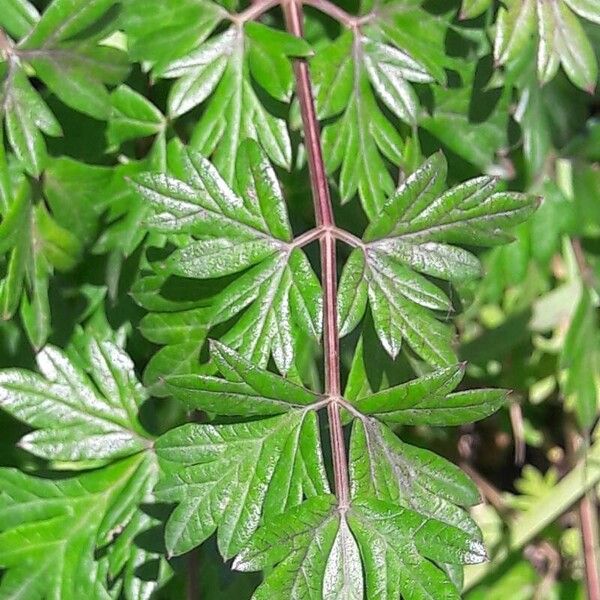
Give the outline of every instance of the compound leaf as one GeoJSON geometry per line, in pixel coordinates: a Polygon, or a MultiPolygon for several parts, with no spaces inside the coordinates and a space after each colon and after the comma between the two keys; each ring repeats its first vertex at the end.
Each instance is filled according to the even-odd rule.
{"type": "Polygon", "coordinates": [[[155,211],[149,222],[152,228],[164,233],[186,233],[195,236],[158,265],[161,274],[203,279],[217,278],[243,272],[212,299],[213,310],[207,322],[212,326],[229,320],[240,313],[241,317],[222,337],[223,341],[264,367],[271,353],[280,372],[287,373],[293,367],[295,331],[297,326],[313,337],[320,336],[322,305],[319,283],[304,253],[291,245],[292,234],[282,193],[274,173],[264,154],[253,140],[246,140],[237,153],[236,192],[230,188],[218,172],[208,161],[192,150],[183,151],[180,169],[185,181],[163,174],[145,174],[135,178],[135,187],[155,211]]]}
{"type": "Polygon", "coordinates": [[[158,499],[178,503],[167,523],[165,535],[168,553],[175,555],[181,554],[202,543],[217,529],[217,539],[220,552],[226,558],[230,558],[242,549],[261,522],[261,518],[268,519],[301,502],[304,493],[309,495],[327,493],[328,486],[323,465],[315,412],[295,410],[263,420],[227,425],[208,425],[188,424],[171,431],[158,439],[156,447],[159,458],[176,464],[165,467],[166,474],[157,488],[158,499]]]}
{"type": "Polygon", "coordinates": [[[398,353],[403,339],[420,356],[430,364],[443,366],[457,362],[451,345],[452,331],[447,325],[438,321],[434,313],[447,314],[452,308],[448,297],[425,276],[457,282],[476,277],[480,270],[477,258],[469,252],[449,244],[492,245],[511,240],[506,229],[524,220],[536,207],[535,199],[522,194],[496,191],[496,181],[489,177],[476,178],[443,192],[447,163],[439,152],[428,160],[396,190],[373,217],[364,235],[365,243],[352,252],[342,272],[338,306],[341,336],[354,329],[364,314],[368,299],[377,332],[386,351],[394,358],[398,353]]]}

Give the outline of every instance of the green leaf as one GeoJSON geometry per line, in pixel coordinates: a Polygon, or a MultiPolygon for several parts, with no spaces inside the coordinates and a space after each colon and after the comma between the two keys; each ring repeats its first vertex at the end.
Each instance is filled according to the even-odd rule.
{"type": "Polygon", "coordinates": [[[189,408],[207,411],[222,415],[272,415],[282,413],[318,402],[320,397],[316,394],[277,375],[266,370],[258,368],[225,345],[211,341],[211,358],[226,379],[209,376],[197,375],[169,376],[166,381],[167,386],[173,397],[182,402],[189,408]]]}
{"type": "Polygon", "coordinates": [[[572,318],[562,350],[560,358],[560,368],[565,371],[566,376],[562,388],[564,394],[575,413],[580,427],[584,430],[589,430],[593,425],[597,417],[600,406],[598,400],[599,373],[597,368],[598,346],[598,334],[596,314],[593,306],[589,289],[584,286],[575,312],[572,318]]]}
{"type": "Polygon", "coordinates": [[[452,329],[437,321],[432,311],[447,313],[452,309],[449,300],[441,290],[423,275],[459,282],[476,277],[480,270],[477,258],[465,250],[448,245],[448,243],[466,243],[472,245],[492,245],[510,240],[507,228],[524,220],[536,207],[535,201],[527,196],[510,192],[497,192],[495,180],[488,177],[476,178],[443,192],[446,164],[442,154],[436,154],[411,175],[385,203],[373,218],[364,235],[365,243],[352,252],[343,270],[340,282],[338,309],[341,335],[345,335],[354,329],[364,315],[368,299],[376,330],[385,349],[393,357],[398,355],[403,338],[417,354],[432,365],[447,365],[457,362],[451,346],[452,329]]]}
{"type": "Polygon", "coordinates": [[[253,21],[244,24],[244,30],[249,40],[247,57],[250,73],[257,83],[274,98],[283,102],[290,102],[294,82],[294,75],[291,62],[288,57],[306,57],[312,55],[312,50],[309,44],[303,39],[282,31],[268,27],[253,21]]]}
{"type": "Polygon", "coordinates": [[[310,62],[311,71],[314,83],[315,102],[319,118],[324,119],[337,115],[345,109],[351,96],[353,87],[353,64],[351,58],[351,53],[353,38],[350,32],[345,32],[321,51],[317,52],[310,62]]]}
{"type": "Polygon", "coordinates": [[[496,23],[496,35],[494,45],[494,57],[497,63],[502,64],[514,60],[525,50],[535,26],[536,8],[535,0],[510,0],[499,8],[496,23]]]}
{"type": "Polygon", "coordinates": [[[352,497],[372,496],[415,511],[424,516],[434,518],[457,528],[480,540],[479,528],[463,508],[479,503],[480,499],[477,489],[471,481],[458,467],[429,451],[406,444],[399,440],[387,426],[371,418],[354,420],[350,446],[350,472],[352,497]]]}
{"type": "Polygon", "coordinates": [[[36,8],[27,0],[8,0],[4,3],[2,13],[0,16],[0,26],[4,28],[9,34],[16,38],[20,38],[26,35],[33,27],[39,19],[39,14],[36,8]]]}
{"type": "Polygon", "coordinates": [[[297,37],[286,32],[266,26],[256,21],[249,21],[244,24],[244,28],[246,35],[256,42],[260,43],[270,51],[278,53],[291,57],[307,57],[311,56],[313,52],[309,43],[302,38],[297,37]]]}
{"type": "Polygon", "coordinates": [[[116,0],[53,0],[43,13],[42,16],[33,29],[28,35],[22,44],[23,48],[27,49],[43,47],[51,47],[58,42],[70,39],[82,32],[95,23],[115,4],[116,0]]]}
{"type": "Polygon", "coordinates": [[[482,97],[483,91],[480,86],[477,62],[459,62],[454,68],[460,71],[463,84],[461,88],[450,88],[439,86],[433,88],[435,110],[430,114],[421,113],[419,125],[436,137],[453,152],[476,166],[478,170],[488,173],[503,173],[504,151],[509,145],[507,134],[509,109],[512,99],[512,87],[505,85],[495,102],[492,90],[482,97]],[[479,103],[490,104],[485,114],[486,119],[474,118],[473,109],[479,103]]]}
{"type": "Polygon", "coordinates": [[[353,39],[351,32],[346,32],[338,39],[320,50],[311,63],[317,91],[316,98],[317,110],[320,116],[332,116],[343,110],[343,114],[338,120],[324,128],[322,141],[327,170],[331,174],[339,169],[341,202],[347,202],[358,192],[364,209],[368,216],[373,216],[382,205],[385,195],[392,192],[394,184],[383,157],[398,165],[402,159],[402,140],[396,130],[378,106],[371,85],[387,106],[402,120],[415,122],[417,103],[415,93],[406,81],[430,81],[431,77],[420,63],[399,49],[364,36],[353,39]]]}
{"type": "Polygon", "coordinates": [[[597,61],[591,44],[582,26],[573,11],[588,19],[598,22],[598,9],[594,2],[571,0],[560,0],[548,3],[541,0],[526,0],[525,2],[515,1],[508,2],[506,8],[501,8],[498,15],[494,53],[497,63],[502,64],[517,60],[537,25],[539,37],[537,56],[537,65],[538,77],[541,83],[547,83],[554,77],[561,63],[572,84],[582,89],[592,92],[595,88],[598,75],[597,61]]]}
{"type": "Polygon", "coordinates": [[[415,124],[417,119],[418,101],[415,93],[407,82],[412,81],[426,83],[433,81],[426,68],[404,52],[392,46],[363,38],[362,44],[365,55],[365,65],[371,81],[375,89],[382,100],[397,117],[408,123],[415,124]]]}
{"type": "Polygon", "coordinates": [[[219,549],[224,558],[230,558],[242,549],[261,522],[261,517],[266,520],[301,502],[303,494],[312,495],[327,493],[328,489],[319,442],[316,416],[312,411],[294,410],[282,415],[256,421],[227,425],[208,425],[188,424],[166,433],[155,443],[159,459],[175,464],[165,466],[166,475],[156,489],[159,500],[179,503],[166,525],[165,537],[168,552],[172,555],[182,554],[206,540],[216,529],[219,549]]]}
{"type": "Polygon", "coordinates": [[[381,36],[391,44],[407,53],[426,68],[429,73],[440,83],[444,84],[446,80],[445,67],[453,66],[445,47],[449,23],[447,19],[453,15],[453,11],[449,11],[446,16],[430,13],[422,8],[419,3],[411,3],[400,10],[392,11],[392,15],[386,15],[374,21],[373,26],[375,31],[373,37],[377,38],[381,36]]]}
{"type": "MultiPolygon", "coordinates": [[[[177,79],[171,90],[168,103],[170,116],[178,117],[205,101],[203,113],[194,130],[191,146],[205,156],[209,157],[230,185],[234,179],[234,163],[231,159],[235,154],[241,142],[247,138],[258,140],[271,160],[278,165],[289,169],[291,165],[291,145],[285,122],[269,113],[261,103],[250,82],[250,70],[259,83],[276,98],[288,100],[292,81],[291,65],[285,54],[286,48],[290,50],[297,49],[298,42],[291,42],[294,46],[289,48],[291,35],[281,34],[286,42],[281,45],[265,45],[260,34],[249,40],[244,36],[244,28],[234,26],[209,39],[184,56],[166,64],[158,70],[158,76],[177,79]]],[[[255,33],[256,27],[249,29],[255,33]]]]}
{"type": "Polygon", "coordinates": [[[425,518],[413,511],[371,498],[355,500],[348,516],[348,522],[360,549],[364,566],[367,597],[397,598],[401,595],[408,600],[433,600],[437,598],[460,599],[459,592],[441,569],[426,558],[456,563],[480,563],[487,557],[480,541],[471,538],[460,530],[435,520],[425,518]]]}
{"type": "Polygon", "coordinates": [[[232,28],[219,35],[215,36],[186,56],[167,65],[160,76],[167,78],[178,78],[171,90],[168,102],[170,117],[177,117],[187,112],[208,98],[212,93],[223,75],[229,58],[233,50],[237,34],[236,29],[232,28]]]}
{"type": "Polygon", "coordinates": [[[565,0],[566,4],[576,13],[586,19],[596,23],[600,23],[600,6],[597,0],[565,0]]]}
{"type": "MultiPolygon", "coordinates": [[[[16,245],[27,229],[30,221],[30,212],[31,208],[30,197],[30,187],[24,182],[19,186],[14,196],[8,198],[9,205],[2,215],[2,221],[0,224],[0,253],[3,254],[7,252],[16,245]]],[[[12,189],[6,192],[12,195],[12,189]]]]}
{"type": "Polygon", "coordinates": [[[503,390],[481,389],[450,393],[459,383],[464,373],[464,364],[460,364],[435,371],[427,375],[397,386],[386,389],[373,394],[362,396],[353,403],[363,414],[370,414],[387,423],[414,425],[449,426],[473,422],[486,417],[496,411],[505,401],[507,392],[503,390]]]}
{"type": "Polygon", "coordinates": [[[299,327],[314,338],[320,336],[322,305],[319,283],[303,251],[289,245],[292,235],[282,193],[274,173],[266,158],[255,142],[248,140],[239,149],[236,164],[236,185],[239,195],[230,188],[212,165],[194,151],[185,151],[181,157],[181,169],[186,182],[166,175],[146,174],[135,179],[135,187],[155,211],[148,224],[156,230],[168,233],[188,233],[201,238],[189,242],[183,247],[174,251],[158,268],[161,273],[204,279],[238,273],[249,268],[213,298],[210,325],[216,325],[227,321],[242,311],[242,317],[224,334],[223,341],[260,365],[265,365],[271,353],[281,373],[286,373],[294,366],[294,329],[299,327]]]}
{"type": "Polygon", "coordinates": [[[51,273],[51,267],[43,254],[36,247],[38,243],[38,233],[32,226],[29,241],[31,245],[27,252],[27,258],[26,271],[28,287],[28,293],[21,298],[21,318],[30,342],[36,350],[42,349],[49,336],[51,324],[50,307],[48,294],[49,280],[51,273]]]}
{"type": "Polygon", "coordinates": [[[124,53],[113,48],[105,47],[90,48],[86,52],[76,46],[74,48],[62,47],[46,51],[32,52],[30,62],[38,76],[56,96],[69,106],[94,118],[107,120],[110,114],[110,97],[104,83],[118,83],[126,77],[128,71],[127,58],[124,53]]]}
{"type": "MultiPolygon", "coordinates": [[[[568,77],[577,87],[593,92],[596,86],[598,75],[598,66],[594,49],[579,21],[565,3],[561,2],[553,6],[555,23],[554,30],[556,49],[563,67],[568,77]]],[[[546,80],[542,77],[542,81],[546,80]]]]}
{"type": "Polygon", "coordinates": [[[23,437],[19,444],[33,454],[49,459],[68,461],[105,460],[127,456],[149,447],[150,441],[137,419],[138,410],[145,397],[144,390],[136,380],[131,359],[113,343],[90,340],[88,348],[90,366],[87,374],[59,349],[49,345],[36,356],[41,375],[21,369],[0,370],[0,407],[37,430],[23,437]]]}
{"type": "Polygon", "coordinates": [[[38,250],[43,253],[48,263],[60,271],[67,271],[72,269],[76,265],[80,258],[82,251],[81,243],[77,237],[68,230],[60,226],[52,217],[42,203],[35,206],[34,213],[36,231],[39,237],[39,246],[38,250]]]}
{"type": "Polygon", "coordinates": [[[129,0],[123,3],[122,26],[127,36],[130,56],[136,61],[149,61],[163,65],[188,53],[205,40],[226,14],[222,7],[215,3],[204,0],[180,0],[177,4],[177,10],[162,0],[129,0]]]}
{"type": "Polygon", "coordinates": [[[6,76],[0,86],[0,96],[5,120],[8,141],[26,170],[33,176],[38,176],[44,167],[47,159],[47,153],[44,139],[40,131],[52,136],[60,136],[62,131],[53,114],[37,92],[33,88],[21,68],[11,63],[6,76]]]}
{"type": "Polygon", "coordinates": [[[471,19],[476,17],[482,14],[488,10],[492,5],[492,0],[463,0],[460,11],[459,15],[461,19],[471,19]]]}
{"type": "Polygon", "coordinates": [[[59,480],[37,478],[14,469],[0,469],[0,564],[6,571],[0,585],[0,594],[5,597],[39,600],[50,597],[72,600],[81,597],[108,599],[108,561],[95,559],[97,548],[105,545],[117,532],[129,526],[135,536],[140,530],[131,527],[131,520],[140,501],[148,499],[155,477],[156,467],[150,454],[140,454],[101,469],[72,478],[59,480]]]}
{"type": "Polygon", "coordinates": [[[165,126],[165,121],[161,112],[148,100],[143,96],[127,86],[123,85],[116,89],[111,95],[111,103],[112,107],[107,134],[107,139],[111,145],[118,146],[123,142],[132,139],[154,135],[160,132],[165,126]]]}
{"type": "Polygon", "coordinates": [[[249,45],[248,56],[248,64],[251,75],[261,87],[276,99],[282,102],[289,102],[291,98],[294,81],[293,69],[289,60],[283,53],[279,51],[273,52],[271,47],[255,39],[253,39],[249,45]]]}
{"type": "Polygon", "coordinates": [[[349,530],[345,517],[340,517],[334,510],[335,497],[330,496],[316,496],[272,519],[254,534],[248,544],[236,558],[232,567],[241,571],[259,570],[277,564],[253,595],[254,600],[272,598],[277,594],[283,593],[291,599],[310,598],[331,600],[335,599],[363,599],[363,577],[358,548],[349,530]]]}

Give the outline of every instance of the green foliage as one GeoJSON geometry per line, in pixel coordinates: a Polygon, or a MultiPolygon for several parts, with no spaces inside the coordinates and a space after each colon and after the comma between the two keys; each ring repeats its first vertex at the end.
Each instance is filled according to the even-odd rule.
{"type": "Polygon", "coordinates": [[[0,563],[7,571],[0,585],[2,596],[32,599],[52,597],[78,598],[80,594],[95,598],[113,598],[112,579],[124,569],[123,590],[127,598],[136,598],[155,590],[158,583],[139,581],[134,568],[150,560],[159,560],[156,554],[131,545],[131,540],[149,527],[154,521],[140,510],[140,505],[151,500],[157,474],[156,460],[150,449],[152,440],[138,422],[138,409],[146,394],[135,378],[131,359],[115,344],[90,339],[84,353],[73,360],[56,348],[46,347],[37,357],[41,375],[25,370],[3,370],[1,376],[0,407],[37,429],[21,439],[20,445],[33,454],[52,460],[56,468],[83,469],[96,466],[94,471],[59,480],[37,477],[9,468],[0,469],[0,518],[0,563]],[[99,548],[106,548],[105,556],[98,561],[97,554],[99,548]],[[89,376],[79,365],[88,365],[89,376]]]}
{"type": "Polygon", "coordinates": [[[447,295],[419,273],[454,282],[459,282],[478,276],[480,263],[471,253],[447,244],[491,245],[506,241],[507,235],[503,228],[524,220],[535,209],[534,201],[519,194],[495,191],[496,183],[492,178],[473,179],[442,194],[447,164],[440,153],[427,161],[387,200],[371,221],[364,235],[365,242],[350,255],[341,277],[339,315],[341,336],[351,332],[362,318],[368,300],[377,332],[386,351],[395,359],[400,349],[402,340],[406,340],[414,352],[432,365],[446,365],[457,361],[451,346],[451,328],[437,322],[431,311],[442,313],[453,310],[447,295]]]}
{"type": "Polygon", "coordinates": [[[552,79],[561,64],[569,79],[578,87],[591,91],[595,89],[598,72],[597,62],[593,48],[576,14],[597,23],[600,21],[599,13],[593,2],[578,0],[563,0],[547,3],[542,1],[526,0],[508,2],[505,8],[501,8],[498,13],[494,53],[495,60],[502,64],[518,59],[519,55],[526,50],[533,32],[537,31],[537,72],[540,83],[544,84],[552,79]]]}
{"type": "Polygon", "coordinates": [[[260,147],[249,139],[238,150],[236,164],[236,192],[230,188],[213,166],[199,154],[191,150],[181,150],[178,168],[183,180],[166,175],[143,174],[133,181],[138,192],[156,213],[148,222],[149,227],[162,233],[186,234],[191,236],[165,260],[161,260],[156,270],[159,274],[201,279],[212,279],[243,272],[241,276],[223,289],[213,301],[211,310],[204,313],[204,329],[228,321],[242,311],[242,316],[222,339],[257,364],[265,365],[271,354],[281,373],[288,373],[293,366],[297,329],[317,339],[320,334],[322,305],[319,283],[304,253],[293,245],[291,228],[281,190],[274,173],[260,147]]]}
{"type": "Polygon", "coordinates": [[[439,4],[414,0],[361,1],[115,0],[2,0],[0,12],[0,421],[0,598],[28,600],[227,598],[340,600],[427,600],[469,598],[584,598],[586,533],[570,513],[585,493],[592,509],[598,483],[600,210],[600,129],[596,115],[600,13],[598,0],[466,0],[439,4]],[[512,468],[511,437],[524,469],[512,468]]]}

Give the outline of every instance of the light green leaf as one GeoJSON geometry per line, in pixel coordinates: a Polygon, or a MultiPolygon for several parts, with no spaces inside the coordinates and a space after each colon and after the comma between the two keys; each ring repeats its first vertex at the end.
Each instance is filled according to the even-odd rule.
{"type": "Polygon", "coordinates": [[[62,134],[61,128],[54,116],[45,103],[29,82],[22,69],[11,63],[10,67],[0,89],[0,93],[6,126],[8,140],[15,153],[27,171],[34,176],[38,176],[44,167],[47,159],[46,146],[40,131],[52,136],[58,136],[62,134]]]}
{"type": "Polygon", "coordinates": [[[157,73],[171,61],[187,54],[203,42],[226,15],[226,11],[218,4],[205,0],[177,0],[177,10],[163,0],[129,0],[123,4],[121,22],[128,39],[128,47],[130,55],[134,60],[157,62],[157,73]]]}
{"type": "Polygon", "coordinates": [[[600,23],[600,2],[597,0],[565,0],[566,4],[576,13],[586,19],[596,23],[600,23]]]}
{"type": "Polygon", "coordinates": [[[600,381],[600,374],[597,367],[598,351],[598,336],[597,321],[589,289],[583,286],[577,309],[574,314],[569,327],[560,358],[560,368],[565,371],[566,376],[562,388],[563,392],[575,413],[580,427],[586,431],[595,423],[600,407],[598,399],[598,388],[600,381]]]}
{"type": "Polygon", "coordinates": [[[499,8],[496,23],[496,34],[494,44],[494,59],[499,64],[504,64],[509,61],[515,60],[525,49],[535,28],[536,8],[535,0],[509,0],[499,8]]]}
{"type": "Polygon", "coordinates": [[[33,29],[27,36],[22,44],[23,48],[27,49],[43,47],[48,48],[61,41],[67,40],[82,32],[95,23],[115,4],[116,0],[53,0],[33,29]]]}
{"type": "Polygon", "coordinates": [[[7,0],[3,5],[3,10],[0,16],[0,26],[4,28],[8,33],[17,38],[21,38],[27,34],[39,19],[39,14],[36,8],[27,0],[7,0]]]}
{"type": "Polygon", "coordinates": [[[463,0],[460,11],[459,15],[461,19],[471,19],[476,17],[482,14],[489,9],[492,4],[492,0],[463,0]]]}

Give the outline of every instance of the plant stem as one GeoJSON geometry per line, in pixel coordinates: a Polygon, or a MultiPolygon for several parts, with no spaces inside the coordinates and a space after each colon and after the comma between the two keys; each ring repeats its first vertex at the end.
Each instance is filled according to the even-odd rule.
{"type": "Polygon", "coordinates": [[[357,29],[361,26],[366,24],[375,18],[375,13],[372,12],[362,16],[356,16],[347,12],[329,0],[303,0],[303,4],[312,7],[329,16],[348,28],[353,29],[357,29]]]}
{"type": "Polygon", "coordinates": [[[279,0],[253,0],[249,7],[240,13],[227,15],[230,20],[235,23],[242,24],[255,19],[275,6],[279,5],[279,0]]]}
{"type": "MultiPolygon", "coordinates": [[[[336,240],[332,230],[335,226],[333,211],[320,143],[320,130],[315,108],[311,80],[306,60],[298,59],[294,64],[297,92],[301,113],[317,227],[326,230],[320,241],[324,310],[325,395],[329,398],[327,409],[329,423],[334,475],[335,490],[340,508],[347,508],[349,500],[348,470],[343,430],[340,413],[339,399],[341,395],[339,352],[339,340],[337,320],[337,285],[336,240]]],[[[300,0],[288,0],[282,4],[287,30],[298,38],[303,36],[302,14],[300,0]]]]}
{"type": "MultiPolygon", "coordinates": [[[[600,583],[598,555],[598,537],[597,532],[598,528],[597,511],[594,490],[590,489],[581,499],[578,506],[579,524],[582,539],[584,563],[584,573],[586,585],[586,592],[588,600],[600,600],[600,583]]],[[[573,424],[569,423],[566,428],[566,446],[568,459],[577,456],[584,440],[573,424]]],[[[579,267],[582,271],[582,279],[584,270],[589,268],[584,258],[579,267]]]]}
{"type": "Polygon", "coordinates": [[[582,499],[579,506],[580,525],[584,549],[584,560],[585,568],[586,588],[588,600],[600,600],[600,585],[599,568],[598,545],[598,527],[597,510],[595,500],[594,491],[590,490],[582,499]]]}

